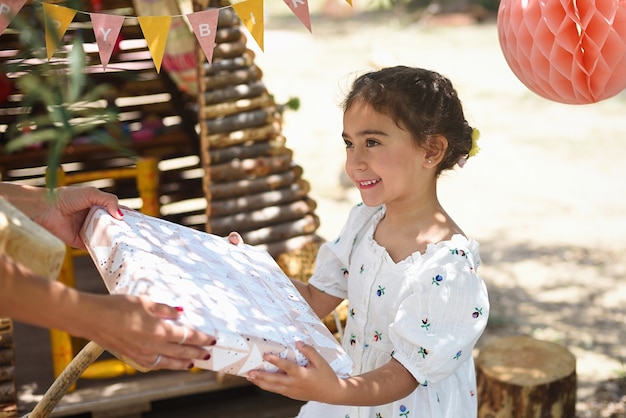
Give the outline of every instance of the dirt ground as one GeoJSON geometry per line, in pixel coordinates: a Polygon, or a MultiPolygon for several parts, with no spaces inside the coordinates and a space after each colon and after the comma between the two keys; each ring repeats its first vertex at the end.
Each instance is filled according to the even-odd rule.
{"type": "Polygon", "coordinates": [[[263,81],[279,103],[298,96],[302,108],[285,114],[284,134],[298,164],[304,167],[321,220],[320,235],[330,240],[339,232],[350,206],[359,200],[357,191],[342,183],[344,150],[341,138],[341,114],[338,105],[355,74],[372,67],[403,64],[434,69],[450,77],[464,103],[469,122],[481,130],[480,153],[464,167],[440,178],[440,199],[466,233],[480,241],[483,263],[480,272],[488,284],[492,306],[490,323],[480,345],[499,335],[525,334],[564,345],[576,356],[579,383],[577,417],[626,417],[626,280],[626,182],[626,118],[626,93],[593,105],[565,105],[545,100],[528,90],[509,70],[499,47],[495,20],[477,25],[462,17],[445,19],[421,18],[402,13],[347,9],[340,3],[327,3],[332,12],[312,18],[312,34],[289,11],[266,16],[265,52],[258,52],[256,62],[264,72],[263,81]]]}

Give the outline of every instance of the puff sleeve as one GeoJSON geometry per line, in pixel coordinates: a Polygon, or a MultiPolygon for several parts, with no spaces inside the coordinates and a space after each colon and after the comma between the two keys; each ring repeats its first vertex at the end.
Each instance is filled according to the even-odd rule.
{"type": "Polygon", "coordinates": [[[476,247],[472,252],[466,242],[452,242],[435,250],[424,269],[420,269],[418,278],[414,282],[412,291],[399,305],[396,315],[389,329],[390,337],[394,348],[393,357],[398,361],[424,386],[442,381],[454,373],[462,363],[471,359],[472,350],[487,324],[489,304],[486,286],[476,271],[480,261],[476,247]]]}

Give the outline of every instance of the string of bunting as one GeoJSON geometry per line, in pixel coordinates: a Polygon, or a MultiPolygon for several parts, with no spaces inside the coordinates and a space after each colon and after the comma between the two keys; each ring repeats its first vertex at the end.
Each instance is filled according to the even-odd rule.
{"type": "MultiPolygon", "coordinates": [[[[216,34],[219,9],[215,8],[181,15],[147,16],[125,16],[81,11],[49,3],[43,2],[44,21],[49,21],[53,25],[45,25],[45,35],[47,58],[50,60],[69,26],[77,13],[88,14],[91,20],[102,66],[105,71],[125,19],[137,19],[140,26],[157,71],[160,71],[172,17],[186,17],[192,30],[210,64],[212,60],[216,34]]],[[[264,9],[263,0],[247,0],[227,6],[233,8],[262,51],[264,50],[264,9]]],[[[13,17],[17,15],[27,0],[0,0],[0,35],[6,30],[13,17]]],[[[308,4],[308,0],[283,0],[301,22],[312,32],[308,4]]],[[[345,0],[351,5],[351,0],[345,0]]]]}

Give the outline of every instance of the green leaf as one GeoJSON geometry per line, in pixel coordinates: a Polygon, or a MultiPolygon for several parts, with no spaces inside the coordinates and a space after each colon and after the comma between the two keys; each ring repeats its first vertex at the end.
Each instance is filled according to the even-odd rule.
{"type": "Polygon", "coordinates": [[[12,153],[27,147],[58,141],[59,137],[57,129],[52,128],[45,129],[39,129],[17,137],[9,141],[6,145],[6,152],[12,153]]]}
{"type": "Polygon", "coordinates": [[[84,71],[86,61],[81,39],[78,37],[74,39],[73,46],[68,57],[69,59],[69,74],[68,97],[67,97],[69,104],[78,101],[85,86],[86,80],[84,71]]]}

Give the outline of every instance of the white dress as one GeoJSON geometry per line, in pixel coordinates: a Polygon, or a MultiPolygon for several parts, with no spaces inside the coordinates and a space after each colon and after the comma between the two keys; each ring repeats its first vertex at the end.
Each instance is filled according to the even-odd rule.
{"type": "Polygon", "coordinates": [[[370,207],[360,204],[353,208],[341,234],[334,242],[325,243],[320,249],[316,263],[316,269],[309,283],[332,296],[349,299],[348,317],[343,339],[343,346],[354,362],[353,375],[361,374],[386,364],[392,357],[402,364],[420,384],[409,396],[391,403],[374,407],[351,407],[309,402],[300,410],[298,418],[421,418],[425,417],[468,418],[477,417],[477,406],[475,372],[472,350],[487,324],[489,304],[486,286],[476,271],[480,263],[477,242],[456,234],[451,240],[429,245],[424,254],[417,252],[398,263],[394,262],[383,247],[373,240],[373,232],[385,213],[385,206],[370,207]]]}

